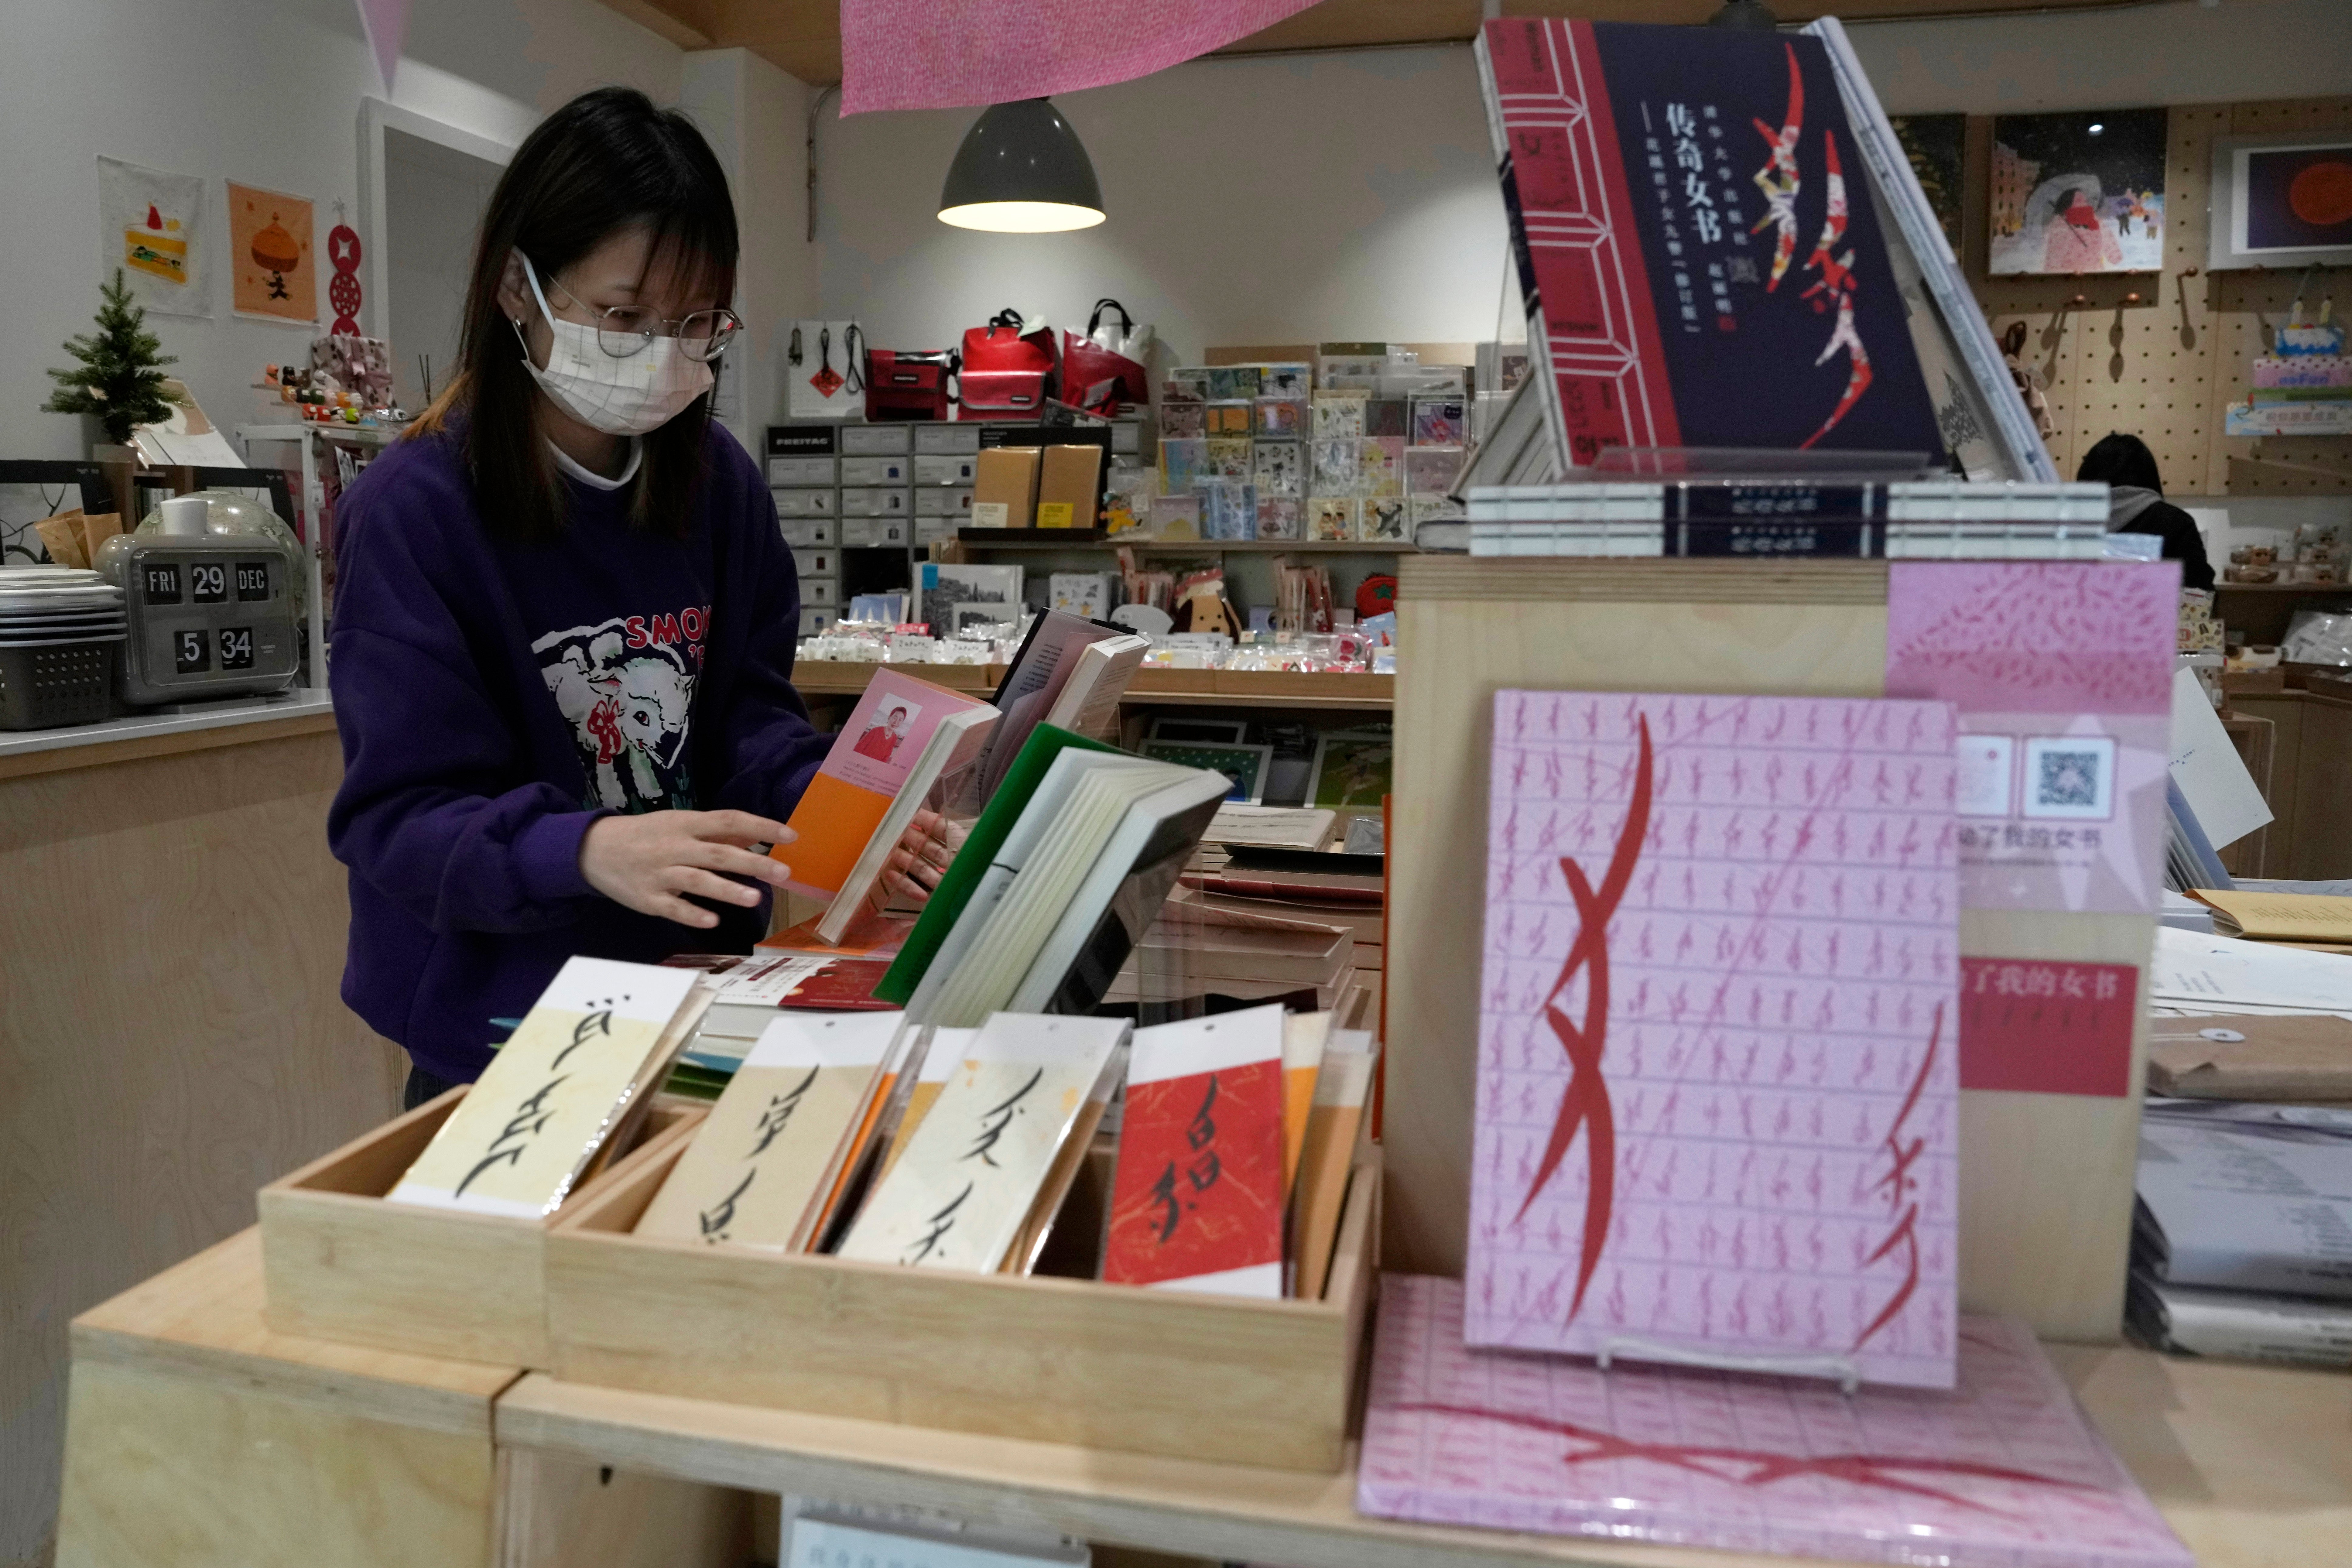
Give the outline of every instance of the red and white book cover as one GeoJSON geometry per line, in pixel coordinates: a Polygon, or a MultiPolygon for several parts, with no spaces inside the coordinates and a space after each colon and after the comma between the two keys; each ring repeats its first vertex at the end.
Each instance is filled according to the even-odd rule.
{"type": "Polygon", "coordinates": [[[1135,1033],[1102,1278],[1109,1282],[1270,1299],[1281,1297],[1284,1226],[1282,1009],[1267,1006],[1139,1030],[1135,1033]]]}

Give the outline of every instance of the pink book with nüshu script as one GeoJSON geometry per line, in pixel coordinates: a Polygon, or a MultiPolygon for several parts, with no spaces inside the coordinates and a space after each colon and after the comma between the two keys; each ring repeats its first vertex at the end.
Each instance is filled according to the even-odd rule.
{"type": "Polygon", "coordinates": [[[1961,1568],[2191,1568],[2192,1557],[2089,1423],[2026,1327],[2016,1320],[1970,1316],[1958,1320],[1958,1383],[1950,1392],[1868,1387],[1851,1398],[1822,1382],[1701,1370],[1618,1365],[1605,1373],[1588,1361],[1469,1350],[1463,1344],[1463,1286],[1452,1279],[1391,1275],[1384,1279],[1359,1475],[1358,1510],[1374,1517],[1861,1562],[1961,1568]]]}
{"type": "Polygon", "coordinates": [[[1465,1330],[1471,1344],[1661,1360],[1747,1358],[1789,1373],[1949,1388],[1957,1352],[1957,889],[1952,709],[1942,701],[1506,691],[1496,696],[1465,1330]]]}

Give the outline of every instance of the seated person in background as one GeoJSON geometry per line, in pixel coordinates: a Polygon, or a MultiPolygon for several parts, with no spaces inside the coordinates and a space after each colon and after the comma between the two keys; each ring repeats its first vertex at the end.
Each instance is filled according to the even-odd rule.
{"type": "Polygon", "coordinates": [[[2157,534],[2162,539],[2162,557],[2182,562],[2182,587],[2210,591],[2216,580],[2195,521],[2185,511],[2164,501],[2158,465],[2149,448],[2136,436],[2115,432],[2099,440],[2084,457],[2076,473],[2079,481],[2107,483],[2112,489],[2109,531],[2157,534]]]}

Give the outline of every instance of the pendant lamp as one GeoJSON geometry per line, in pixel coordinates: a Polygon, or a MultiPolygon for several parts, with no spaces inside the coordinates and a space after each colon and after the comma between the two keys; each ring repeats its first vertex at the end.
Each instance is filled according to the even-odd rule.
{"type": "Polygon", "coordinates": [[[1042,98],[992,105],[968,131],[946,176],[938,216],[941,221],[959,227],[1003,232],[1031,233],[1063,231],[1090,226],[1105,220],[1099,189],[1090,159],[1074,130],[1047,100],[1042,98]]]}

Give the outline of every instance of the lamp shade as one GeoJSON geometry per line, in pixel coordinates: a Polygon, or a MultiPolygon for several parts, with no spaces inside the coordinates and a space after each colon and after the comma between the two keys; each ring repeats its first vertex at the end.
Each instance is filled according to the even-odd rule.
{"type": "Polygon", "coordinates": [[[1043,98],[992,105],[982,113],[968,132],[946,175],[939,212],[941,221],[961,227],[1005,232],[1047,232],[1080,228],[1101,223],[1105,217],[1098,184],[1088,154],[1071,126],[1047,100],[1043,98]]]}

